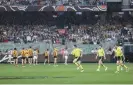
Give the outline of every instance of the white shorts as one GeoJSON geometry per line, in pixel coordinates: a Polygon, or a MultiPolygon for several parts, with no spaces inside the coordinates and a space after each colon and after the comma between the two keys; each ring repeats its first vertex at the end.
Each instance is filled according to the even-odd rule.
{"type": "Polygon", "coordinates": [[[38,58],[39,57],[35,56],[33,58],[34,60],[38,58]]]}
{"type": "Polygon", "coordinates": [[[8,55],[9,59],[13,58],[12,57],[12,55],[8,55]]]}
{"type": "Polygon", "coordinates": [[[65,59],[68,59],[68,56],[65,56],[65,59]]]}

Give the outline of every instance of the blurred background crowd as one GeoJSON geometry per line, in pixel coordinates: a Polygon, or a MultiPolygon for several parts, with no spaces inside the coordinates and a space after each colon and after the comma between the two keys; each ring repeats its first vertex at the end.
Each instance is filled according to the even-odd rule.
{"type": "Polygon", "coordinates": [[[0,4],[3,5],[84,5],[82,6],[91,5],[105,5],[106,4],[106,0],[0,0],[0,4]]]}
{"type": "Polygon", "coordinates": [[[26,43],[39,42],[51,40],[54,42],[52,43],[58,43],[62,42],[62,38],[63,39],[74,42],[80,42],[84,44],[88,44],[86,43],[93,44],[101,44],[99,43],[103,41],[103,42],[116,40],[121,43],[124,41],[125,42],[133,42],[133,32],[132,25],[130,24],[126,27],[120,24],[108,24],[102,25],[98,23],[96,23],[96,24],[92,26],[93,25],[71,25],[71,28],[66,27],[66,28],[62,30],[66,32],[63,32],[62,35],[57,27],[56,27],[45,25],[10,25],[0,25],[0,42],[7,42],[22,43],[26,43]],[[55,28],[57,29],[54,29],[55,28]]]}

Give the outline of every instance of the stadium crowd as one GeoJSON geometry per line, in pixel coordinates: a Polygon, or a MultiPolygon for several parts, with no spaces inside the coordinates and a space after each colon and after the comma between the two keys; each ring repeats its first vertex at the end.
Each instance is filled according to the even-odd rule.
{"type": "Polygon", "coordinates": [[[0,5],[105,5],[106,3],[106,1],[104,0],[0,0],[0,5]]]}
{"type": "Polygon", "coordinates": [[[65,28],[67,29],[65,34],[63,35],[62,35],[56,30],[52,30],[52,27],[50,27],[46,25],[28,25],[24,26],[20,25],[7,26],[1,25],[0,28],[1,28],[0,31],[1,36],[0,37],[0,41],[3,42],[14,41],[16,43],[20,43],[25,42],[23,43],[32,42],[37,42],[46,40],[50,40],[52,39],[54,43],[57,41],[58,41],[64,37],[66,39],[74,41],[80,41],[86,43],[91,43],[96,44],[101,42],[102,41],[119,40],[119,41],[123,40],[128,42],[133,40],[133,30],[131,29],[129,30],[128,28],[130,27],[124,27],[120,24],[115,24],[117,25],[111,24],[101,25],[98,23],[92,26],[90,25],[73,25],[72,24],[71,29],[65,28]]]}

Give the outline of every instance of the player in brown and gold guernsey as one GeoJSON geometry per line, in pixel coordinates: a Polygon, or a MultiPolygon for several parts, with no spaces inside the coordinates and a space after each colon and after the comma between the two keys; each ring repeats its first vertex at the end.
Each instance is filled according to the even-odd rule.
{"type": "Polygon", "coordinates": [[[28,49],[23,50],[25,51],[25,55],[26,59],[25,60],[25,65],[28,61],[29,53],[28,49]]]}
{"type": "Polygon", "coordinates": [[[31,66],[33,59],[33,50],[31,46],[28,50],[29,54],[28,61],[31,66]]]}
{"type": "Polygon", "coordinates": [[[15,47],[12,53],[12,54],[14,61],[14,65],[16,65],[17,67],[18,63],[18,52],[16,48],[15,47]]]}
{"type": "Polygon", "coordinates": [[[23,67],[25,63],[26,65],[25,61],[26,62],[25,49],[23,47],[20,53],[21,55],[22,65],[23,67]]]}
{"type": "Polygon", "coordinates": [[[54,62],[54,66],[58,66],[57,63],[58,51],[55,47],[53,52],[54,62]]]}
{"type": "Polygon", "coordinates": [[[49,49],[47,49],[44,53],[45,60],[44,61],[44,65],[45,65],[47,61],[49,65],[49,49]]]}

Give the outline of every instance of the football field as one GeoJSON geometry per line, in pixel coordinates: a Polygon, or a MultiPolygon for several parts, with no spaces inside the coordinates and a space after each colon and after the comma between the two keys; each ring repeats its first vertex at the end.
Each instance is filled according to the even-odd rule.
{"type": "Polygon", "coordinates": [[[34,66],[35,65],[28,66],[30,65],[26,65],[26,67],[23,67],[20,65],[17,67],[14,66],[9,64],[0,64],[0,84],[133,84],[133,63],[126,63],[126,64],[129,68],[129,72],[125,72],[125,70],[121,71],[119,72],[121,73],[115,73],[116,69],[116,64],[106,63],[105,65],[109,66],[108,67],[108,71],[107,69],[106,73],[102,67],[100,72],[98,72],[96,71],[97,67],[97,64],[95,63],[84,63],[83,66],[85,71],[84,72],[80,72],[80,70],[77,70],[75,65],[73,64],[63,65],[65,64],[59,64],[59,66],[58,67],[54,67],[53,64],[49,65],[45,65],[41,64],[34,66]]]}

